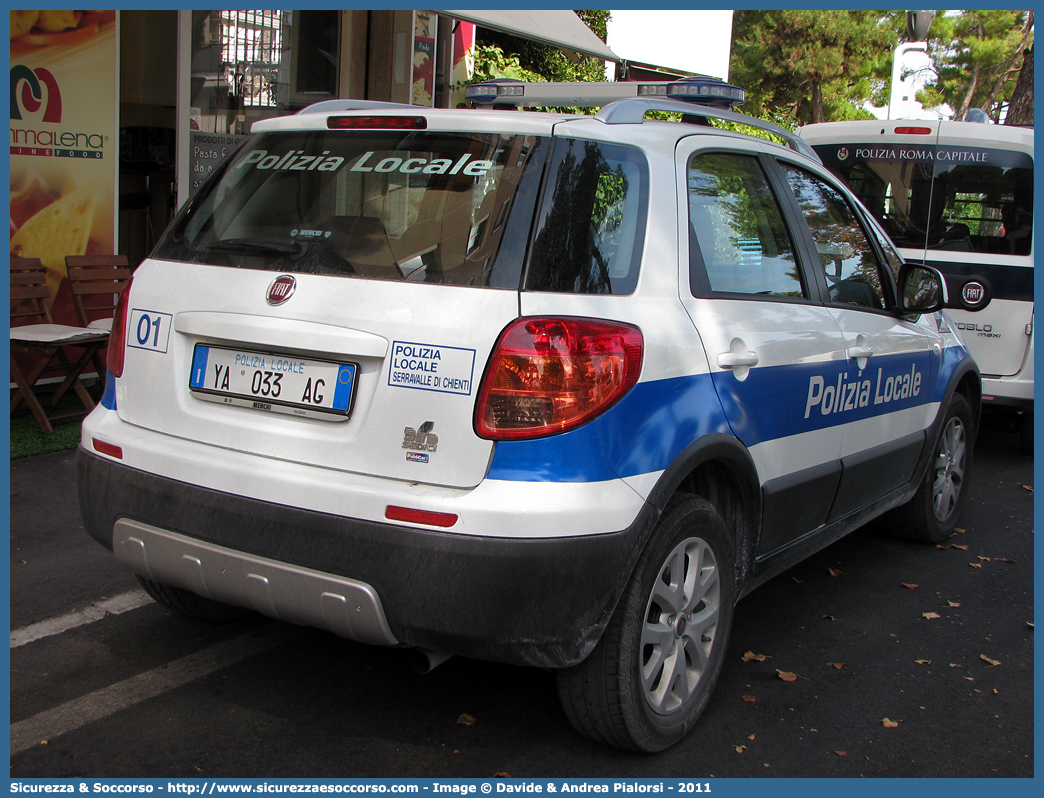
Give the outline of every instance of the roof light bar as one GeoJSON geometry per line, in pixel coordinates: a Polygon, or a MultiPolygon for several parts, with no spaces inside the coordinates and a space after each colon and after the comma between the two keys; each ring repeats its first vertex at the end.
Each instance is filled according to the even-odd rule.
{"type": "Polygon", "coordinates": [[[655,98],[670,98],[692,103],[729,109],[742,103],[745,98],[745,90],[712,77],[696,77],[672,81],[630,82],[582,82],[532,83],[503,78],[472,85],[466,88],[466,98],[477,105],[486,105],[522,107],[602,107],[612,102],[636,97],[655,98]]]}
{"type": "Polygon", "coordinates": [[[667,87],[667,96],[670,98],[730,109],[745,102],[745,90],[716,79],[700,78],[686,78],[671,83],[667,87]]]}

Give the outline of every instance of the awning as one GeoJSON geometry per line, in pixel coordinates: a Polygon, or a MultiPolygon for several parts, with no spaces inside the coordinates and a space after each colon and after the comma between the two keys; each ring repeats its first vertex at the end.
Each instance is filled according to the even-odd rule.
{"type": "Polygon", "coordinates": [[[482,27],[514,35],[607,61],[622,61],[572,10],[492,10],[484,11],[466,10],[462,11],[436,11],[436,13],[476,24],[482,27]]]}

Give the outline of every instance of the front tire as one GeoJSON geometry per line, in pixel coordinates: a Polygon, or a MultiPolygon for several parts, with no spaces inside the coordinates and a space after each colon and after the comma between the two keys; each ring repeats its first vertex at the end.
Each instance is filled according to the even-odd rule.
{"type": "Polygon", "coordinates": [[[671,500],[643,552],[604,635],[587,659],[578,665],[558,672],[559,697],[566,714],[578,732],[600,742],[626,749],[647,752],[661,751],[679,741],[694,726],[708,702],[722,665],[735,605],[735,575],[733,547],[728,529],[714,507],[701,497],[678,495],[671,500]]]}
{"type": "Polygon", "coordinates": [[[967,484],[970,473],[974,435],[973,417],[969,403],[961,393],[955,393],[948,408],[936,444],[935,454],[916,493],[908,503],[896,509],[892,515],[894,532],[900,537],[913,541],[938,544],[946,540],[952,534],[967,494],[967,484]]]}

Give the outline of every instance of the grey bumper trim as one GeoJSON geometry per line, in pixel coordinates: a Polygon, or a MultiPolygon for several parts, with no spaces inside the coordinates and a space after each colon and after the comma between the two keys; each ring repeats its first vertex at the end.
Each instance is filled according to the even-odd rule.
{"type": "Polygon", "coordinates": [[[182,588],[217,601],[250,608],[264,615],[289,622],[322,628],[346,638],[369,644],[396,646],[398,642],[391,632],[379,597],[371,586],[361,582],[242,553],[125,518],[116,521],[113,532],[113,550],[117,560],[135,572],[151,580],[182,588]]]}

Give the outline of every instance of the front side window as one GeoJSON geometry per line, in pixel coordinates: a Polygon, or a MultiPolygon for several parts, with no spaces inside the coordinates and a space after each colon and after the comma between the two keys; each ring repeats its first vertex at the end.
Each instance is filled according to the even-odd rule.
{"type": "Polygon", "coordinates": [[[807,297],[782,214],[757,157],[736,154],[712,153],[697,155],[690,162],[687,179],[690,238],[690,272],[693,294],[700,295],[707,291],[777,297],[807,297]]]}
{"type": "Polygon", "coordinates": [[[189,203],[157,247],[156,258],[231,266],[393,280],[517,288],[546,143],[538,137],[505,135],[319,131],[263,133],[249,139],[189,203]],[[521,241],[521,245],[500,247],[504,240],[521,241]]]}
{"type": "Polygon", "coordinates": [[[819,255],[819,266],[826,282],[830,303],[882,310],[886,307],[884,287],[879,262],[871,244],[851,207],[840,192],[807,171],[788,164],[780,164],[801,209],[819,255]]]}
{"type": "Polygon", "coordinates": [[[626,146],[559,138],[549,159],[547,183],[540,206],[525,284],[526,290],[577,293],[627,294],[634,290],[638,277],[648,200],[648,166],[640,150],[626,146]]]}

